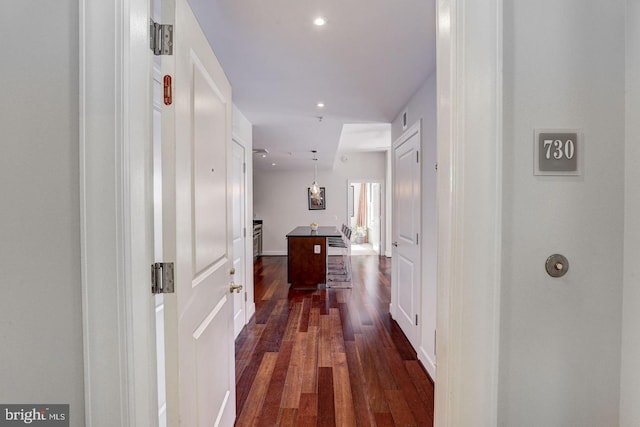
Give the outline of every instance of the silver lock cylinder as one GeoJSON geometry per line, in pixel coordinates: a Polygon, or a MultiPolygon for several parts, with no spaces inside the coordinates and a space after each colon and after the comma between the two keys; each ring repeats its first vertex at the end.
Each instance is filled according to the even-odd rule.
{"type": "Polygon", "coordinates": [[[553,254],[547,258],[545,264],[545,268],[547,272],[551,277],[558,278],[564,276],[567,272],[569,268],[569,263],[566,257],[560,254],[553,254]]]}

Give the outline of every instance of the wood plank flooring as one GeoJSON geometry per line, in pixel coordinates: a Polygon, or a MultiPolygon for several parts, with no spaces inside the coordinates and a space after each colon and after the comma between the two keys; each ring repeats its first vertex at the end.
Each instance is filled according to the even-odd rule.
{"type": "Polygon", "coordinates": [[[261,257],[254,266],[256,314],[236,339],[237,426],[433,426],[434,387],[418,360],[414,350],[388,313],[390,298],[390,259],[374,256],[353,256],[352,261],[353,289],[333,289],[313,291],[292,291],[287,284],[286,257],[261,257]]]}

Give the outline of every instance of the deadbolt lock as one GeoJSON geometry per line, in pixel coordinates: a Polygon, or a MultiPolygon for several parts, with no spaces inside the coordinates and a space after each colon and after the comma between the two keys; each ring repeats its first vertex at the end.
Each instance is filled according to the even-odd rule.
{"type": "Polygon", "coordinates": [[[564,276],[567,272],[569,268],[569,263],[566,257],[560,254],[553,254],[547,258],[545,265],[546,270],[548,274],[552,277],[557,278],[564,276]]]}

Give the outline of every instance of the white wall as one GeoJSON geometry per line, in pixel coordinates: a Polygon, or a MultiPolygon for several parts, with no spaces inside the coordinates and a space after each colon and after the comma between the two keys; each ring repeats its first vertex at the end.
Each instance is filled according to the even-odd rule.
{"type": "Polygon", "coordinates": [[[0,348],[0,403],[70,403],[71,426],[84,426],[82,317],[81,308],[80,247],[78,88],[78,2],[69,0],[51,2],[12,0],[4,4],[0,19],[0,33],[5,41],[0,75],[5,83],[0,102],[1,155],[0,160],[1,205],[0,214],[0,348]],[[51,24],[55,22],[55,37],[51,33],[51,24]]]}
{"type": "Polygon", "coordinates": [[[437,160],[436,91],[436,75],[434,71],[411,98],[406,107],[392,123],[392,141],[396,141],[402,134],[402,114],[406,110],[408,127],[422,119],[421,138],[422,165],[421,188],[422,201],[421,246],[422,282],[420,317],[420,344],[417,350],[419,358],[431,376],[435,379],[435,340],[436,318],[437,231],[436,210],[436,176],[435,165],[437,160]]]}
{"type": "Polygon", "coordinates": [[[627,0],[626,51],[627,58],[626,79],[627,96],[626,101],[626,157],[625,180],[626,187],[625,196],[625,241],[622,348],[620,422],[620,427],[631,427],[640,425],[640,352],[640,336],[639,332],[640,318],[640,287],[638,282],[640,275],[640,196],[640,154],[640,122],[638,118],[640,114],[640,2],[636,0],[627,0]]]}
{"type": "Polygon", "coordinates": [[[502,275],[499,410],[499,425],[525,427],[618,426],[623,256],[624,120],[624,6],[622,1],[578,0],[543,0],[535,2],[504,1],[504,137],[503,268],[502,275]],[[533,172],[533,134],[535,128],[578,128],[584,135],[583,174],[579,177],[534,177],[533,172]],[[570,269],[565,277],[553,280],[544,270],[545,259],[554,252],[563,254],[569,259],[570,269]]]}
{"type": "Polygon", "coordinates": [[[282,172],[277,170],[266,172],[254,171],[254,218],[263,220],[263,255],[285,255],[287,248],[285,235],[297,226],[310,224],[315,221],[321,226],[334,225],[339,228],[343,223],[347,223],[347,180],[385,180],[385,156],[383,152],[373,152],[371,153],[348,153],[346,162],[339,160],[332,171],[318,170],[318,181],[321,187],[325,187],[326,195],[326,210],[308,210],[307,189],[313,180],[313,166],[310,161],[308,172],[282,172]]]}

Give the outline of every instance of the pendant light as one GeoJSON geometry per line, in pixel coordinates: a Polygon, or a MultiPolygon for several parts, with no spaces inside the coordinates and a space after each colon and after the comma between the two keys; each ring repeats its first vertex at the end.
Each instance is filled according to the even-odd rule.
{"type": "Polygon", "coordinates": [[[320,193],[320,189],[319,185],[317,181],[317,160],[318,160],[316,156],[317,151],[316,150],[312,150],[313,155],[314,167],[314,179],[311,185],[310,190],[311,194],[314,196],[319,194],[320,193]]]}

